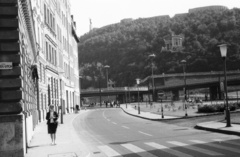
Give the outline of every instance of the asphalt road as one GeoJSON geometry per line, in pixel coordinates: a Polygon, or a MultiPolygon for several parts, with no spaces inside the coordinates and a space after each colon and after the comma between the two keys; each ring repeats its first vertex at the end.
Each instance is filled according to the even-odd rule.
{"type": "Polygon", "coordinates": [[[228,157],[240,156],[240,136],[227,135],[204,131],[195,129],[191,127],[184,127],[172,124],[146,120],[130,116],[126,114],[119,108],[110,108],[108,109],[94,109],[80,115],[75,119],[73,124],[80,138],[87,146],[92,153],[91,157],[111,157],[115,156],[118,157],[122,156],[127,157],[157,157],[161,156],[163,157],[174,156],[185,157],[196,156],[200,157],[211,156],[230,156],[228,157]]]}

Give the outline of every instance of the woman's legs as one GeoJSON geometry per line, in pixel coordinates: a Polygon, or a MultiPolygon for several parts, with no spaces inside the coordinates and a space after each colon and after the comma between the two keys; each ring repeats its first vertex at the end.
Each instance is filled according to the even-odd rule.
{"type": "Polygon", "coordinates": [[[51,144],[56,144],[56,141],[55,143],[56,139],[56,134],[50,134],[52,142],[51,144]]]}
{"type": "Polygon", "coordinates": [[[57,144],[55,142],[56,138],[56,134],[53,134],[53,144],[57,144]]]}
{"type": "Polygon", "coordinates": [[[54,143],[54,134],[50,134],[52,142],[53,145],[54,143]]]}
{"type": "Polygon", "coordinates": [[[57,144],[55,143],[56,139],[56,134],[50,134],[52,142],[52,144],[57,144]]]}

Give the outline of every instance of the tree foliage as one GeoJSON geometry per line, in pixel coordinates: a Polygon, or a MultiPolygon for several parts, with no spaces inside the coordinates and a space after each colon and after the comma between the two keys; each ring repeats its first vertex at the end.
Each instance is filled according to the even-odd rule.
{"type": "MultiPolygon", "coordinates": [[[[169,73],[178,73],[182,72],[182,66],[179,62],[183,59],[187,60],[187,72],[195,72],[218,71],[223,69],[218,45],[224,43],[229,44],[228,49],[227,66],[228,70],[235,70],[240,68],[240,57],[239,53],[240,43],[240,9],[234,7],[234,9],[222,11],[208,10],[200,12],[177,15],[172,18],[168,16],[160,16],[149,18],[140,18],[136,20],[123,20],[119,23],[92,30],[92,31],[80,37],[79,50],[79,58],[81,73],[83,76],[82,88],[99,87],[99,83],[106,81],[106,69],[103,68],[104,65],[109,65],[108,73],[110,79],[116,82],[116,86],[124,86],[136,84],[135,78],[145,78],[151,74],[151,60],[148,56],[153,53],[156,55],[154,60],[155,65],[154,70],[154,74],[169,73]],[[183,45],[184,49],[178,52],[162,51],[162,47],[165,46],[164,40],[164,36],[172,34],[171,32],[184,35],[183,45]]],[[[106,83],[101,85],[106,87],[106,83]]]]}

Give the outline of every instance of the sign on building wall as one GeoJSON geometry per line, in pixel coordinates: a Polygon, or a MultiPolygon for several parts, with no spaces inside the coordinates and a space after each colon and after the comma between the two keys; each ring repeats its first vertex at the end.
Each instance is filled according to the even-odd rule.
{"type": "Polygon", "coordinates": [[[221,81],[220,84],[220,88],[221,92],[224,92],[224,82],[221,81]]]}
{"type": "Polygon", "coordinates": [[[0,62],[0,70],[11,69],[13,68],[12,63],[13,62],[0,62]]]}

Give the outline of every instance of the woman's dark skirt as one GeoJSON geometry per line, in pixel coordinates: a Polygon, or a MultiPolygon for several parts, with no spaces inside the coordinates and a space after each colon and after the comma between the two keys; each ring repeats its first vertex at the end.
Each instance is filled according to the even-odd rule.
{"type": "Polygon", "coordinates": [[[58,123],[49,123],[48,126],[48,134],[55,134],[57,129],[58,123]]]}

